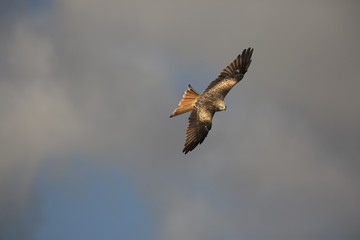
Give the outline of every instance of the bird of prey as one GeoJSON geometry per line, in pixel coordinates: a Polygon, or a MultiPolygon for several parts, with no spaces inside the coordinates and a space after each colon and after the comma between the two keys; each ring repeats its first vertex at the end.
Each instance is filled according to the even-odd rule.
{"type": "Polygon", "coordinates": [[[226,105],[223,100],[232,87],[239,82],[247,71],[250,64],[253,51],[252,47],[243,50],[242,54],[237,57],[230,65],[225,68],[215,80],[211,82],[209,86],[204,90],[202,94],[198,94],[188,83],[188,88],[185,92],[182,99],[179,103],[180,107],[175,109],[169,118],[191,111],[188,125],[186,131],[186,139],[183,151],[186,154],[194,149],[197,145],[202,143],[208,134],[212,126],[212,119],[216,111],[226,110],[226,105]]]}

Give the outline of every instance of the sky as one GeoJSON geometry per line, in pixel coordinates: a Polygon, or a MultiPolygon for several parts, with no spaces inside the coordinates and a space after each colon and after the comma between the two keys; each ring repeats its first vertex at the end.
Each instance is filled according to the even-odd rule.
{"type": "Polygon", "coordinates": [[[8,240],[109,239],[178,240],[188,239],[227,240],[351,240],[360,238],[360,127],[359,16],[360,4],[356,1],[230,1],[171,1],[17,0],[0,2],[0,239],[8,240]],[[203,143],[187,155],[182,154],[188,115],[168,119],[189,83],[200,93],[244,48],[254,47],[253,61],[243,80],[226,96],[227,111],[216,113],[211,131],[203,143]]]}

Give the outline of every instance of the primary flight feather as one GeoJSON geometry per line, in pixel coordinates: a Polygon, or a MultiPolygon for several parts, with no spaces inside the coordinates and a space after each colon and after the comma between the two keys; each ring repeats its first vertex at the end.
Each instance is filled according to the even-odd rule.
{"type": "Polygon", "coordinates": [[[198,94],[189,84],[187,89],[184,94],[182,99],[179,103],[179,108],[175,109],[170,118],[184,113],[190,111],[192,111],[189,118],[189,122],[186,131],[186,139],[183,151],[186,154],[194,149],[199,144],[203,142],[211,128],[212,124],[212,119],[215,113],[226,109],[226,105],[223,100],[232,87],[239,82],[247,71],[249,66],[250,66],[253,49],[249,48],[243,50],[242,54],[237,57],[232,63],[225,68],[215,80],[211,82],[209,86],[204,90],[202,94],[198,94]]]}

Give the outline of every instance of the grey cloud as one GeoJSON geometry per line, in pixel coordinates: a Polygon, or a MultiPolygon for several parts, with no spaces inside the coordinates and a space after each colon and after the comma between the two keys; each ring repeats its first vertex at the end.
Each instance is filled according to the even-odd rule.
{"type": "MultiPolygon", "coordinates": [[[[7,39],[1,40],[0,50],[5,53],[0,59],[7,67],[2,66],[0,104],[3,113],[1,119],[1,151],[4,155],[0,163],[1,181],[12,184],[0,184],[1,195],[9,196],[10,186],[16,184],[17,193],[25,202],[13,204],[14,212],[22,206],[27,206],[38,199],[31,182],[37,168],[46,157],[74,152],[107,157],[104,165],[126,167],[132,171],[132,179],[143,192],[153,209],[152,213],[157,223],[157,239],[182,239],[187,238],[206,239],[226,237],[240,239],[345,239],[359,235],[359,213],[357,205],[360,199],[358,170],[360,153],[358,149],[360,113],[357,109],[359,83],[358,62],[360,33],[357,26],[359,5],[354,2],[252,2],[171,2],[57,1],[51,14],[44,16],[45,22],[28,15],[6,27],[7,39]],[[205,142],[187,157],[181,154],[187,118],[183,116],[169,120],[168,115],[177,104],[188,82],[198,87],[201,92],[212,79],[188,79],[178,82],[179,69],[190,72],[192,76],[210,76],[194,63],[199,62],[214,70],[214,76],[245,47],[255,47],[253,62],[243,81],[231,91],[226,100],[230,109],[225,113],[216,114],[213,128],[205,142]],[[15,181],[6,174],[9,169],[17,169],[19,164],[26,166],[15,181]],[[164,214],[158,214],[163,205],[166,210],[164,214]]],[[[5,206],[5,200],[0,199],[0,206],[5,206]]]]}

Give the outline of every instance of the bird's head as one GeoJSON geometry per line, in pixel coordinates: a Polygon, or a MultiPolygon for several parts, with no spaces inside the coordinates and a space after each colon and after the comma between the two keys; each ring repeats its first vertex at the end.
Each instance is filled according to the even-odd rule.
{"type": "Polygon", "coordinates": [[[217,105],[217,111],[221,111],[226,110],[226,105],[224,101],[220,100],[217,105]]]}

